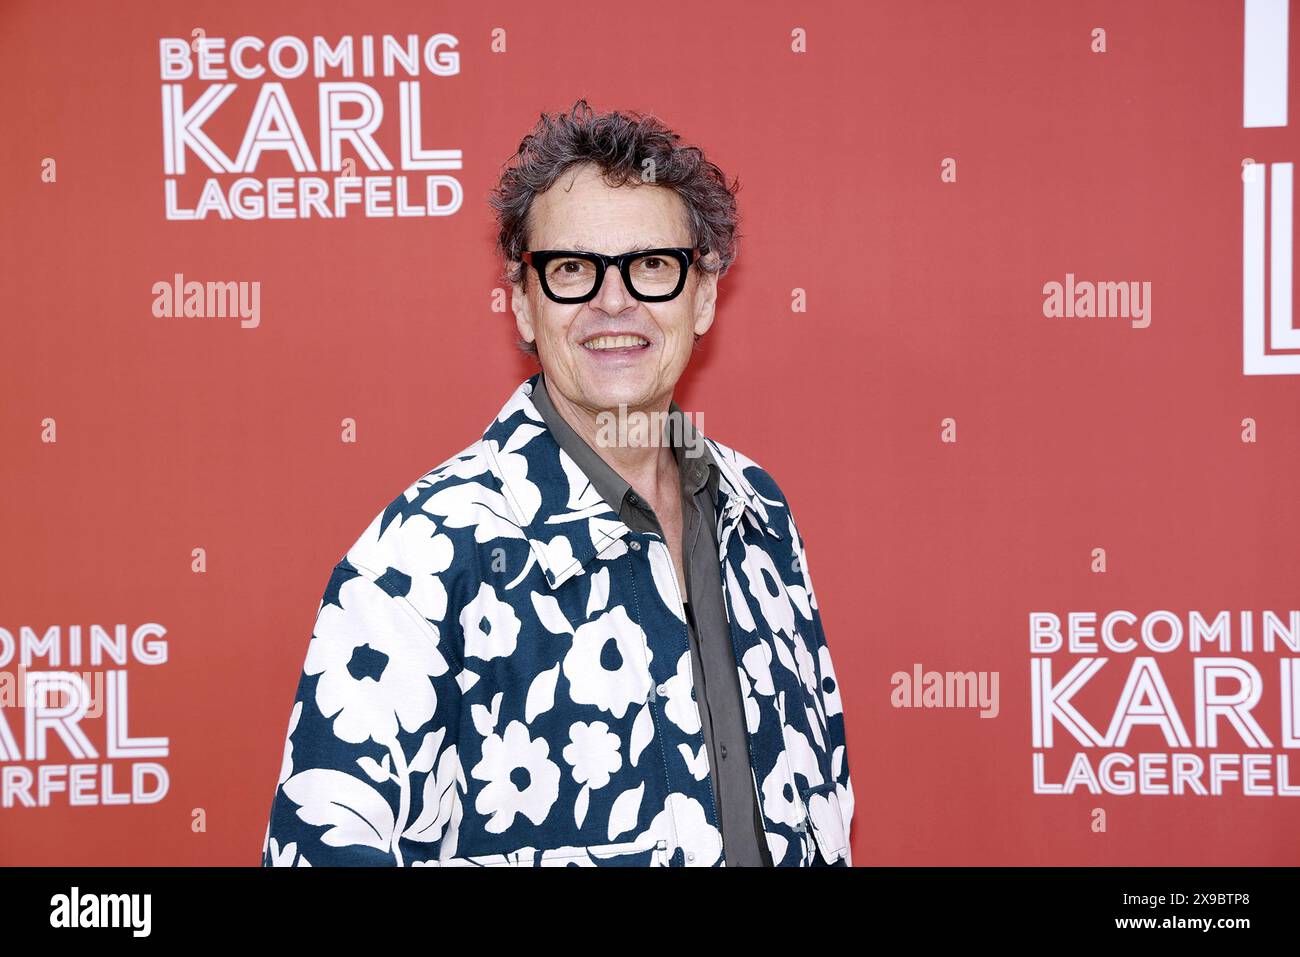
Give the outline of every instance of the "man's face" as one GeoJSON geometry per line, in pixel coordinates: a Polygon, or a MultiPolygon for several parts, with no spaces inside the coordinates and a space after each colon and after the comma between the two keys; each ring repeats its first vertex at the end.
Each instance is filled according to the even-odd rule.
{"type": "MultiPolygon", "coordinates": [[[[524,284],[513,287],[512,306],[521,337],[535,344],[548,385],[573,403],[593,412],[614,411],[623,403],[631,410],[665,408],[690,357],[695,334],[703,335],[713,323],[717,275],[691,267],[682,293],[668,302],[643,302],[630,295],[618,270],[608,267],[596,296],[586,303],[560,304],[544,294],[535,270],[528,266],[524,284]],[[646,341],[642,346],[594,349],[597,340],[606,335],[634,335],[646,341]]],[[[610,188],[601,178],[596,167],[589,164],[567,171],[551,189],[535,198],[530,213],[529,248],[593,251],[613,255],[644,248],[691,246],[684,204],[674,191],[647,183],[610,188]]]]}

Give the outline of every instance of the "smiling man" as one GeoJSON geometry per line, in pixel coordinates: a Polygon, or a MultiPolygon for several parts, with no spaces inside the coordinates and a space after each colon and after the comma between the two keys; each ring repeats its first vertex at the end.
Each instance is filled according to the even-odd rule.
{"type": "Polygon", "coordinates": [[[672,398],[697,342],[713,325],[718,281],[736,257],[736,192],[717,167],[651,116],[595,112],[581,99],[567,114],[541,117],[492,196],[520,345],[542,368],[520,384],[479,440],[417,480],[383,510],[335,566],[321,604],[299,684],[263,852],[264,865],[388,864],[423,866],[847,866],[853,801],[840,695],[800,537],[785,497],[770,475],[745,456],[698,432],[672,398]],[[607,429],[608,420],[667,426],[607,429]]]}

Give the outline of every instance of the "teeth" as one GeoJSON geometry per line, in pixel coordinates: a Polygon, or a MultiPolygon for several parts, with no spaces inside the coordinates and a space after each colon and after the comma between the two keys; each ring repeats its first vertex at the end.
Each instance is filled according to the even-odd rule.
{"type": "Polygon", "coordinates": [[[648,345],[648,341],[639,336],[631,335],[621,335],[617,336],[602,336],[588,341],[583,344],[588,349],[598,350],[648,345]]]}

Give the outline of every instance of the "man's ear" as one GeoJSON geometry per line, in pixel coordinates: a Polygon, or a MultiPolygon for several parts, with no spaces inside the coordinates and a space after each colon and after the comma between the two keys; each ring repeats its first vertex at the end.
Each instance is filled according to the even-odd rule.
{"type": "MultiPolygon", "coordinates": [[[[536,337],[531,308],[527,293],[524,287],[524,274],[521,274],[521,280],[512,285],[511,305],[520,337],[526,342],[535,343],[536,337]]],[[[511,264],[517,266],[522,264],[511,264]]]]}
{"type": "Polygon", "coordinates": [[[718,274],[714,272],[705,272],[700,269],[694,296],[694,310],[695,314],[693,328],[696,336],[701,336],[705,334],[714,322],[717,293],[718,274]]]}

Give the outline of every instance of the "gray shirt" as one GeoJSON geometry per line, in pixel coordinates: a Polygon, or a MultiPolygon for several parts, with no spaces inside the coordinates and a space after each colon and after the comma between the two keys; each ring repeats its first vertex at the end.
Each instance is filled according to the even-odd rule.
{"type": "MultiPolygon", "coordinates": [[[[688,444],[703,451],[700,456],[686,457],[681,443],[672,445],[682,484],[683,557],[687,594],[684,603],[694,682],[693,696],[698,702],[727,866],[772,866],[754,786],[740,685],[724,603],[716,530],[718,468],[706,445],[692,441],[688,444]]],[[[561,448],[572,457],[604,500],[634,532],[665,534],[649,504],[563,419],[551,402],[541,373],[531,398],[561,448]]],[[[691,425],[675,402],[670,406],[692,438],[691,425]]],[[[682,437],[673,430],[668,431],[675,440],[682,437]]]]}

